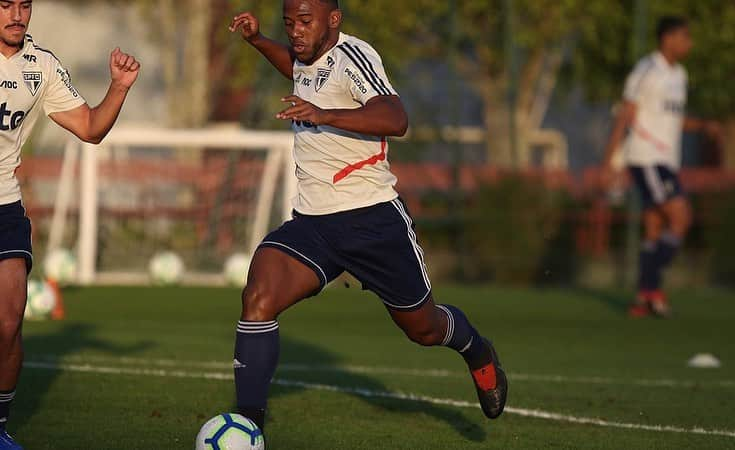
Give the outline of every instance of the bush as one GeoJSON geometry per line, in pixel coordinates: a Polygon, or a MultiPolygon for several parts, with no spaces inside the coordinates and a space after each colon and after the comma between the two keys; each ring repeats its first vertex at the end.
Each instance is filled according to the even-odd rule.
{"type": "Polygon", "coordinates": [[[518,176],[504,178],[500,183],[483,185],[466,203],[463,215],[463,223],[465,250],[469,263],[465,265],[465,275],[472,280],[491,280],[496,282],[517,284],[566,283],[573,281],[576,258],[574,246],[574,214],[577,208],[571,196],[565,191],[547,188],[542,181],[518,176]]]}

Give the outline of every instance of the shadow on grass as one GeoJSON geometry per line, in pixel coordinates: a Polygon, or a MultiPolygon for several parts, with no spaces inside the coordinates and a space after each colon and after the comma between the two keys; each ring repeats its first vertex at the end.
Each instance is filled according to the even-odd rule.
{"type": "Polygon", "coordinates": [[[626,291],[614,291],[581,287],[577,287],[572,290],[577,294],[582,295],[598,301],[619,315],[627,317],[627,310],[631,301],[631,295],[626,291]]]}
{"type": "MultiPolygon", "coordinates": [[[[281,337],[281,361],[293,365],[303,365],[303,369],[296,372],[289,370],[282,370],[277,373],[276,378],[285,380],[296,379],[300,382],[331,385],[342,387],[346,389],[357,389],[378,392],[386,392],[391,390],[380,381],[367,375],[352,372],[333,370],[308,370],[308,367],[324,367],[328,368],[338,366],[343,363],[336,355],[316,346],[292,339],[281,337]]],[[[451,407],[431,404],[419,401],[408,401],[352,394],[346,395],[352,395],[376,408],[386,411],[407,414],[426,414],[451,426],[465,439],[477,442],[486,439],[486,430],[475,422],[469,422],[460,410],[451,407]]],[[[289,395],[294,392],[299,392],[305,389],[297,387],[273,385],[270,391],[270,398],[289,395]]],[[[479,409],[477,409],[478,418],[482,417],[479,409]]],[[[468,374],[467,382],[469,387],[471,382],[468,374]]]]}
{"type": "MultiPolygon", "coordinates": [[[[97,327],[90,324],[61,322],[58,328],[46,333],[25,333],[23,341],[26,357],[25,362],[47,364],[51,367],[63,363],[65,358],[84,351],[93,350],[111,353],[121,357],[133,355],[151,347],[153,343],[145,341],[130,345],[120,345],[107,342],[95,337],[97,327]]],[[[18,386],[18,394],[12,407],[10,424],[15,429],[24,427],[32,418],[40,408],[47,393],[63,372],[59,370],[34,370],[30,367],[22,371],[18,386]]]]}

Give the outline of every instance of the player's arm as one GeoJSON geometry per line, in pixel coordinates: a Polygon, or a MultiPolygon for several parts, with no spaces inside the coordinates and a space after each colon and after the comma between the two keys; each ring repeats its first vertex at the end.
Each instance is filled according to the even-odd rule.
{"type": "Polygon", "coordinates": [[[66,111],[53,113],[49,115],[52,120],[75,135],[83,141],[96,144],[100,143],[109,132],[117,119],[128,92],[137,79],[141,65],[133,56],[121,52],[117,47],[110,56],[111,83],[104,99],[97,107],[91,108],[86,103],[76,108],[66,111]]]}
{"type": "Polygon", "coordinates": [[[315,125],[327,125],[347,131],[376,136],[404,136],[408,127],[408,118],[404,107],[399,97],[395,95],[387,96],[376,96],[367,101],[364,106],[356,109],[322,109],[296,96],[292,95],[281,100],[293,105],[276,115],[278,119],[310,122],[315,125]]]}
{"type": "Polygon", "coordinates": [[[266,37],[260,33],[258,20],[252,13],[246,12],[238,15],[234,18],[229,28],[231,32],[240,32],[244,40],[250,44],[266,57],[266,58],[273,66],[289,80],[293,80],[293,65],[295,60],[295,56],[289,47],[266,37]]]}
{"type": "Polygon", "coordinates": [[[637,105],[629,100],[624,100],[616,116],[611,134],[609,138],[608,143],[605,150],[603,162],[603,168],[610,169],[612,159],[624,138],[629,128],[631,127],[635,120],[637,109],[637,105]]]}

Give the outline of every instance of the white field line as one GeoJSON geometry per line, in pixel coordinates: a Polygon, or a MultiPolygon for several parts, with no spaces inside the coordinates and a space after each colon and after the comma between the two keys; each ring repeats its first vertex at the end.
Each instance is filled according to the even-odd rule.
{"type": "MultiPolygon", "coordinates": [[[[651,425],[611,421],[595,418],[574,416],[533,409],[506,407],[505,412],[523,417],[578,424],[591,425],[602,427],[647,431],[717,436],[735,438],[735,430],[704,429],[700,427],[688,428],[664,425],[651,425]]],[[[150,369],[93,366],[88,364],[81,365],[28,361],[24,365],[27,369],[34,369],[116,375],[151,376],[169,378],[181,378],[232,381],[233,373],[213,372],[195,372],[178,370],[150,369]]],[[[461,408],[478,409],[477,403],[458,400],[438,398],[407,393],[372,390],[363,388],[312,383],[295,380],[279,379],[273,379],[274,384],[287,387],[296,387],[309,390],[325,391],[350,394],[368,398],[382,398],[450,406],[461,408]]]]}
{"type": "MultiPolygon", "coordinates": [[[[545,382],[549,383],[572,384],[620,385],[632,386],[675,388],[709,387],[722,388],[735,388],[735,380],[702,381],[663,379],[640,379],[601,377],[576,377],[548,374],[532,374],[511,372],[507,375],[514,381],[545,382]]],[[[405,376],[425,378],[466,378],[468,373],[436,369],[422,370],[391,367],[348,365],[297,364],[282,363],[278,367],[279,372],[325,372],[405,376]]],[[[232,363],[217,361],[192,361],[165,359],[152,359],[121,357],[72,356],[60,358],[56,355],[37,355],[34,359],[50,362],[79,362],[83,363],[96,362],[108,364],[115,364],[164,367],[218,369],[232,369],[232,363]]]]}

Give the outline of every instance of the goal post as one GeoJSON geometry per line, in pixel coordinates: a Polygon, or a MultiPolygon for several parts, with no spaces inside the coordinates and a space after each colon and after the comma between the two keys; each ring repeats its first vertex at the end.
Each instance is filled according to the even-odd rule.
{"type": "Polygon", "coordinates": [[[296,182],[292,157],[293,135],[289,132],[254,131],[231,128],[193,129],[183,130],[126,126],[117,126],[98,147],[71,139],[66,145],[49,234],[48,249],[77,248],[77,283],[82,284],[139,284],[148,282],[147,260],[155,251],[172,251],[180,253],[187,271],[182,282],[190,284],[219,284],[223,282],[222,267],[227,255],[237,251],[251,254],[272,226],[290,217],[296,182]]]}

